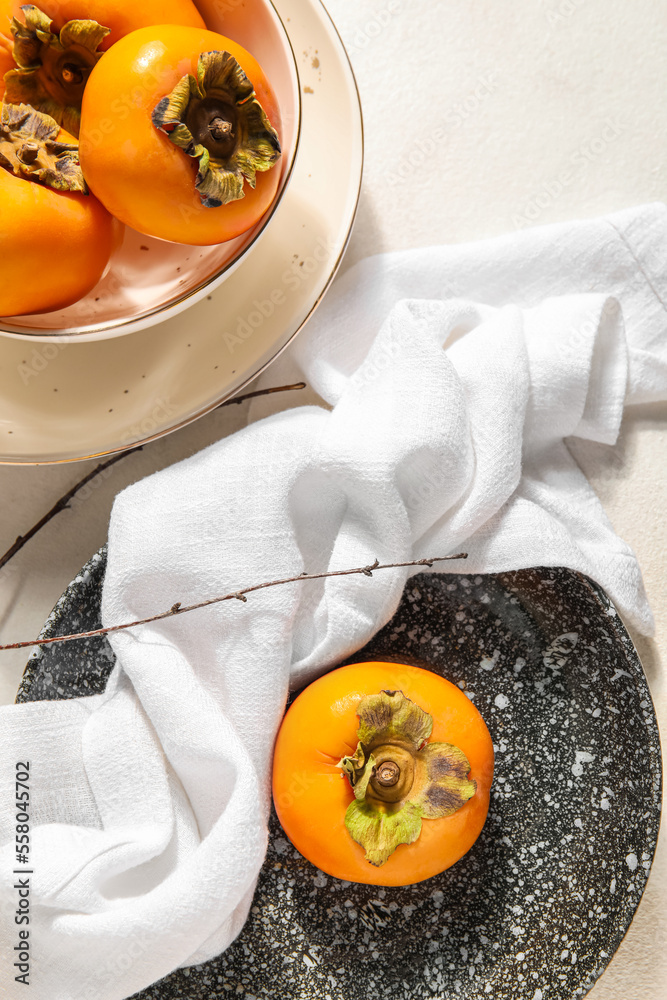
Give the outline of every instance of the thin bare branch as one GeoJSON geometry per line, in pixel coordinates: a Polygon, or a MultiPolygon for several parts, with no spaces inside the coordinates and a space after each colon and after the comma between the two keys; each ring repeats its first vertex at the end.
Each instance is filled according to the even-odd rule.
{"type": "Polygon", "coordinates": [[[249,399],[270,394],[281,392],[301,390],[307,387],[305,382],[300,382],[294,384],[267,388],[251,392],[238,396],[233,397],[220,404],[219,408],[232,405],[239,404],[249,399]]]}
{"type": "Polygon", "coordinates": [[[342,570],[313,574],[303,574],[253,585],[224,595],[186,606],[179,602],[175,603],[169,610],[143,619],[84,632],[61,636],[17,642],[0,646],[0,651],[47,645],[79,639],[101,636],[147,624],[231,600],[246,602],[248,594],[265,589],[287,584],[334,577],[360,574],[371,577],[375,571],[397,568],[426,566],[430,568],[437,562],[467,559],[467,552],[454,555],[428,558],[403,562],[380,564],[376,559],[374,563],[365,566],[342,570]]]}
{"type": "Polygon", "coordinates": [[[115,455],[106,461],[99,464],[56,501],[52,508],[27,532],[23,535],[19,535],[13,544],[0,558],[0,570],[4,567],[9,560],[42,528],[59,513],[69,507],[69,503],[76,494],[80,490],[103,471],[129,455],[141,450],[140,446],[115,455]]]}
{"type": "MultiPolygon", "coordinates": [[[[30,539],[59,513],[69,507],[69,503],[81,489],[105,470],[121,460],[138,451],[142,450],[142,446],[137,446],[121,452],[99,464],[89,472],[61,497],[56,502],[50,510],[28,531],[23,535],[19,535],[11,546],[0,558],[0,570],[8,563],[11,558],[19,552],[30,539]]],[[[300,382],[294,384],[267,388],[255,391],[229,399],[222,403],[219,408],[241,403],[251,398],[281,392],[299,390],[306,387],[306,383],[300,382]]]]}

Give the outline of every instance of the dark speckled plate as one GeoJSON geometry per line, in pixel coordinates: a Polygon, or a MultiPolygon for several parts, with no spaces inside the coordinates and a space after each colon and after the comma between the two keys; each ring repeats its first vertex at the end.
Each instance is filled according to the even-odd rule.
{"type": "MultiPolygon", "coordinates": [[[[497,751],[490,815],[482,835],[466,857],[444,874],[412,887],[386,889],[343,882],[325,876],[296,853],[273,816],[269,852],[261,873],[250,917],[237,941],[218,960],[173,974],[136,996],[142,1000],[213,1000],[233,995],[252,1000],[267,997],[319,1000],[462,998],[466,1000],[571,1000],[584,995],[605,968],[629,926],[647,880],[658,833],[661,786],[660,748],[656,719],[641,665],[626,631],[608,598],[589,580],[567,570],[539,569],[491,576],[421,575],[410,580],[395,618],[354,659],[401,660],[431,667],[463,688],[487,721],[497,751]]],[[[47,648],[29,661],[17,700],[63,698],[102,691],[114,657],[104,639],[47,648]]],[[[88,563],[57,605],[45,628],[46,635],[96,627],[106,557],[103,550],[88,563]]]]}

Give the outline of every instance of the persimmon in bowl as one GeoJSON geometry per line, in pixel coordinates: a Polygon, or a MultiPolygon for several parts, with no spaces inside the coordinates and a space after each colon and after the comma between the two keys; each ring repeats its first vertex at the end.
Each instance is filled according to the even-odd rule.
{"type": "MultiPolygon", "coordinates": [[[[126,77],[115,99],[108,101],[101,116],[94,104],[104,98],[104,87],[112,81],[114,58],[119,65],[122,53],[141,43],[144,51],[151,41],[151,26],[141,27],[117,40],[113,32],[98,45],[103,54],[92,70],[83,94],[79,153],[85,178],[92,192],[125,226],[102,277],[90,291],[71,304],[56,310],[14,315],[0,319],[0,333],[20,338],[98,340],[133,332],[166,320],[200,299],[224,281],[266,229],[288,181],[297,147],[300,125],[300,99],[295,57],[285,28],[270,0],[247,0],[242,4],[221,3],[217,0],[195,0],[206,28],[160,26],[156,50],[177,46],[180,34],[207,54],[220,34],[230,41],[227,51],[251,64],[247,72],[265,109],[279,153],[270,169],[263,167],[244,188],[248,196],[218,207],[215,188],[206,208],[200,209],[212,187],[192,195],[192,205],[174,203],[174,225],[160,225],[159,211],[146,218],[152,191],[160,186],[166,175],[164,163],[157,162],[153,183],[145,183],[134,199],[137,211],[124,212],[112,186],[105,183],[114,162],[121,182],[131,194],[131,183],[122,173],[136,151],[136,130],[132,131],[135,109],[156,95],[165,103],[168,96],[155,87],[155,71],[143,82],[138,75],[126,77]],[[232,220],[216,230],[209,225],[207,215],[232,220]],[[86,111],[86,101],[96,114],[86,111]]],[[[174,130],[168,119],[155,117],[145,125],[146,138],[178,166],[183,159],[183,172],[193,169],[186,153],[166,141],[174,130]]],[[[201,81],[207,69],[194,57],[174,60],[174,88],[189,72],[201,81]]],[[[91,0],[81,0],[81,15],[76,8],[77,0],[67,0],[67,17],[85,16],[91,0]]],[[[240,94],[239,107],[253,103],[240,94]]],[[[52,0],[42,0],[52,17],[52,0]]],[[[199,160],[197,181],[204,172],[199,160]]],[[[95,0],[96,7],[104,7],[104,0],[95,0]]]]}

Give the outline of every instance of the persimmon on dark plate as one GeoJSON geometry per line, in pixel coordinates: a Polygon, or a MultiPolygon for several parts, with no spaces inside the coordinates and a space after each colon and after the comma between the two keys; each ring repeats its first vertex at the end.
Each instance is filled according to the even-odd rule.
{"type": "MultiPolygon", "coordinates": [[[[215,960],[187,970],[179,970],[138,995],[134,1000],[222,1000],[241,986],[254,996],[347,999],[400,996],[412,1000],[455,995],[463,1000],[566,1000],[585,995],[607,966],[631,922],[647,880],[658,834],[661,794],[661,761],[657,724],[644,674],[631,640],[610,601],[597,586],[571,570],[546,568],[486,576],[423,574],[410,579],[394,619],[350,659],[356,662],[379,660],[412,663],[446,677],[481,711],[495,747],[495,772],[487,821],[471,849],[446,871],[411,886],[382,887],[333,878],[311,864],[291,845],[274,814],[271,818],[269,848],[246,925],[233,945],[215,960]]],[[[102,690],[114,662],[110,647],[103,639],[47,647],[28,663],[18,700],[70,697],[102,690]]],[[[97,554],[67,591],[45,628],[49,634],[98,626],[105,551],[97,554]]]]}
{"type": "Polygon", "coordinates": [[[481,715],[462,690],[436,672],[406,664],[376,661],[352,664],[326,673],[306,688],[289,708],[277,736],[273,767],[274,804],[283,829],[300,852],[323,871],[340,879],[386,886],[411,885],[441,873],[465,855],[480,834],[487,816],[493,769],[493,743],[481,715]]]}

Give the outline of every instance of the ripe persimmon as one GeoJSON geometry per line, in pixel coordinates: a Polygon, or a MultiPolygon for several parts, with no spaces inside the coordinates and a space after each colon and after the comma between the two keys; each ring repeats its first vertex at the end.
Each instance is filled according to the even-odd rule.
{"type": "Polygon", "coordinates": [[[487,815],[493,770],[493,743],[480,713],[460,689],[432,671],[402,664],[371,662],[341,667],[317,679],[297,697],[285,715],[276,741],[273,769],[273,795],[278,818],[291,842],[309,861],[328,874],[344,880],[390,886],[416,883],[447,869],[468,851],[481,832],[487,815]]]}
{"type": "Polygon", "coordinates": [[[25,103],[47,114],[73,134],[78,135],[81,100],[89,74],[105,50],[131,31],[156,23],[171,23],[204,29],[204,21],[191,0],[50,0],[38,0],[38,4],[23,4],[18,0],[0,0],[0,44],[5,48],[8,40],[13,48],[14,65],[6,68],[5,99],[11,103],[25,103]]]}
{"type": "Polygon", "coordinates": [[[273,167],[280,155],[278,105],[266,77],[255,59],[238,44],[214,32],[164,25],[134,31],[115,44],[96,65],[88,80],[82,103],[80,142],[81,164],[91,189],[113,215],[141,233],[178,243],[209,245],[232,239],[252,227],[271,205],[277,191],[280,171],[273,167]]]}
{"type": "Polygon", "coordinates": [[[12,54],[12,47],[9,40],[0,34],[0,99],[1,101],[5,91],[4,74],[15,67],[15,65],[12,54]]]}
{"type": "Polygon", "coordinates": [[[0,166],[0,315],[9,316],[54,310],[71,304],[89,292],[101,278],[114,248],[121,238],[122,227],[86,189],[79,166],[75,140],[51,119],[25,106],[3,105],[0,149],[4,166],[0,166]]]}
{"type": "MultiPolygon", "coordinates": [[[[53,21],[52,31],[60,31],[67,21],[90,19],[109,29],[109,34],[100,44],[100,49],[104,51],[129,32],[145,26],[168,23],[201,28],[205,28],[205,23],[192,0],[114,0],[37,0],[36,6],[53,21]]],[[[12,18],[25,19],[22,8],[26,5],[19,0],[0,0],[0,32],[7,35],[12,18]]]]}

